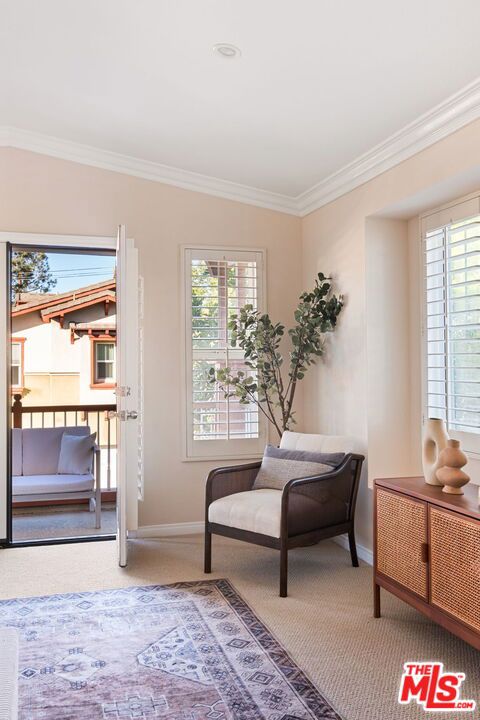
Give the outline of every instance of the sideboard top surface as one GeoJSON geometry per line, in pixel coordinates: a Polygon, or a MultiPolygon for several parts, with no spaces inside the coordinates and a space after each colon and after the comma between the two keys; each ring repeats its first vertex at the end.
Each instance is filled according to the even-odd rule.
{"type": "Polygon", "coordinates": [[[381,487],[399,492],[449,510],[480,520],[479,486],[474,485],[468,485],[463,487],[464,495],[452,495],[443,492],[441,487],[426,484],[422,475],[416,477],[379,478],[375,480],[375,485],[381,487]]]}

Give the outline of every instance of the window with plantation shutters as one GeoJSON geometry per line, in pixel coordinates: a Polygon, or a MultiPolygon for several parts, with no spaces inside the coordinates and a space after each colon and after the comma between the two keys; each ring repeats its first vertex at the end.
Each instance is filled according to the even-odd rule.
{"type": "Polygon", "coordinates": [[[444,419],[453,437],[457,433],[480,434],[480,213],[468,219],[451,222],[440,227],[429,229],[424,232],[425,288],[426,309],[424,328],[424,337],[426,341],[426,396],[428,417],[444,419]]]}
{"type": "Polygon", "coordinates": [[[186,458],[239,458],[256,456],[262,452],[265,441],[265,427],[255,403],[242,404],[235,398],[225,398],[223,391],[215,384],[210,383],[208,372],[212,366],[217,369],[228,367],[235,370],[247,370],[242,349],[232,347],[229,320],[246,304],[263,311],[263,253],[259,251],[223,250],[187,248],[184,257],[185,279],[186,330],[185,336],[186,354],[186,458]]]}

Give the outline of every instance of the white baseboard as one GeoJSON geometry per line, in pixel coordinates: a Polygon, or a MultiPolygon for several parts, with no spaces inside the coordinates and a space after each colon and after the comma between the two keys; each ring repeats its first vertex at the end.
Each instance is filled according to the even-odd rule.
{"type": "Polygon", "coordinates": [[[180,523],[142,526],[134,533],[129,533],[130,537],[146,538],[151,537],[166,537],[199,534],[204,532],[204,521],[196,521],[198,522],[180,523]]]}
{"type": "MultiPolygon", "coordinates": [[[[168,537],[197,534],[202,534],[204,531],[204,521],[195,521],[197,522],[167,524],[144,526],[139,527],[137,531],[129,533],[129,536],[133,538],[168,537]]],[[[358,557],[369,565],[373,565],[373,553],[369,548],[357,543],[357,551],[358,557]]],[[[349,545],[347,535],[341,535],[332,539],[343,548],[349,551],[349,545]]]]}
{"type": "MultiPolygon", "coordinates": [[[[373,566],[373,551],[363,545],[356,543],[357,550],[357,554],[359,558],[368,564],[373,566]]],[[[335,542],[345,549],[349,551],[349,544],[347,535],[342,535],[332,538],[335,542]]]]}

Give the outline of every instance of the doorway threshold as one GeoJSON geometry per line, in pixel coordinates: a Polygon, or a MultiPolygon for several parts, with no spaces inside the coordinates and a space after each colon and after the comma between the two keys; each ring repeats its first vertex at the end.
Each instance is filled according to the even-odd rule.
{"type": "Polygon", "coordinates": [[[94,535],[90,536],[73,537],[53,538],[45,538],[39,539],[12,541],[2,546],[6,549],[9,548],[28,547],[50,545],[72,544],[90,542],[111,541],[116,540],[116,535],[94,535]]]}

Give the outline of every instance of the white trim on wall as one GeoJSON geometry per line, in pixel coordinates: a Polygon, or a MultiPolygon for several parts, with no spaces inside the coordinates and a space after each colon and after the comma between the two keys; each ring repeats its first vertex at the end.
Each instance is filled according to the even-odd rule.
{"type": "MultiPolygon", "coordinates": [[[[368,564],[373,566],[373,551],[365,546],[357,543],[356,544],[358,558],[362,560],[368,564]]],[[[348,535],[340,535],[332,538],[335,543],[339,545],[347,551],[350,552],[349,547],[348,535]]]]}
{"type": "Polygon", "coordinates": [[[188,190],[295,215],[298,214],[295,204],[295,199],[284,195],[201,174],[130,156],[14,127],[0,127],[0,146],[17,148],[107,170],[179,187],[188,190]]]}
{"type": "Polygon", "coordinates": [[[203,534],[205,529],[205,525],[204,521],[197,521],[195,522],[166,524],[145,526],[140,526],[136,532],[129,532],[129,537],[135,538],[162,537],[170,537],[197,534],[203,534]]]}
{"type": "Polygon", "coordinates": [[[433,108],[352,162],[303,193],[296,198],[296,206],[300,215],[304,216],[347,193],[439,141],[480,117],[480,77],[433,108]]]}
{"type": "MultiPolygon", "coordinates": [[[[205,527],[204,521],[195,521],[193,522],[140,526],[136,532],[129,533],[129,537],[134,538],[151,538],[172,537],[203,534],[205,527]]],[[[359,558],[370,565],[373,565],[373,552],[366,547],[357,543],[357,553],[359,558]]],[[[341,535],[331,539],[350,553],[347,535],[341,535]]]]}
{"type": "Polygon", "coordinates": [[[361,156],[297,196],[289,196],[129,156],[15,127],[0,126],[0,146],[21,149],[183,188],[189,190],[302,217],[340,197],[472,122],[480,118],[480,77],[449,97],[383,141],[361,156]]]}

